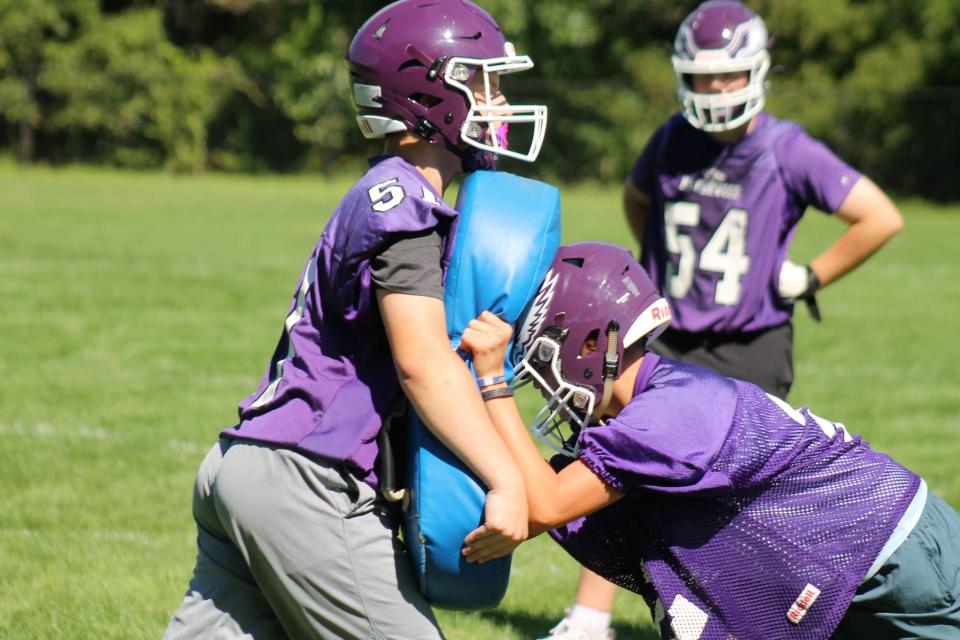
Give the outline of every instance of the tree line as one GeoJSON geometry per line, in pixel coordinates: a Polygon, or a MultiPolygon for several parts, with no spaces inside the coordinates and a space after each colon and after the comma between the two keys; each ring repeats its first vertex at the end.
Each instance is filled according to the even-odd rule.
{"type": "MultiPolygon", "coordinates": [[[[384,2],[355,0],[0,0],[0,123],[5,131],[0,146],[21,162],[85,162],[182,172],[225,171],[336,171],[356,169],[361,158],[377,149],[357,133],[349,98],[345,53],[355,29],[384,2]]],[[[747,0],[747,4],[764,17],[772,36],[769,111],[795,120],[889,190],[939,199],[958,199],[960,188],[953,166],[960,107],[960,0],[747,0]]],[[[622,181],[650,133],[677,108],[670,52],[677,27],[696,0],[479,0],[498,20],[519,51],[533,56],[536,69],[504,80],[504,91],[512,102],[549,104],[550,124],[542,155],[534,167],[505,167],[550,180],[622,181]]]]}

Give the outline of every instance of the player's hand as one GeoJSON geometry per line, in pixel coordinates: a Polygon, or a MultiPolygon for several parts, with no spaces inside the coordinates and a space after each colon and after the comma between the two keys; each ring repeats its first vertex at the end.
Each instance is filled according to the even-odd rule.
{"type": "Polygon", "coordinates": [[[791,303],[799,299],[811,298],[820,286],[819,278],[808,265],[798,265],[786,259],[780,269],[778,281],[778,292],[782,299],[791,303]]]}
{"type": "Polygon", "coordinates": [[[522,542],[528,538],[528,513],[526,497],[521,487],[517,490],[493,490],[488,492],[484,510],[484,523],[466,536],[462,553],[467,562],[481,563],[508,555],[522,542]]]}
{"type": "Polygon", "coordinates": [[[502,375],[505,361],[507,347],[512,336],[512,326],[488,311],[484,311],[477,318],[470,321],[461,338],[461,349],[465,349],[471,353],[475,372],[480,377],[502,375]]]}

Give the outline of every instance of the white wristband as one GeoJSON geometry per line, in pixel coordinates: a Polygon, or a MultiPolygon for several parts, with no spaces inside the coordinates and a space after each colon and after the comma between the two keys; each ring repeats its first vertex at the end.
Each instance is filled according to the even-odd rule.
{"type": "Polygon", "coordinates": [[[506,377],[503,375],[493,376],[479,377],[477,380],[478,385],[481,390],[486,388],[492,386],[506,382],[506,377]]]}

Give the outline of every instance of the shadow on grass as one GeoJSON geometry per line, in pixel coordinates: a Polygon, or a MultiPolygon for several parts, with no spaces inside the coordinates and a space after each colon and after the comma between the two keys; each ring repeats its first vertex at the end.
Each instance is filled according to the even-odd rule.
{"type": "MultiPolygon", "coordinates": [[[[522,636],[528,638],[540,638],[546,635],[549,629],[557,623],[557,618],[518,612],[513,612],[497,610],[479,612],[481,617],[497,624],[513,627],[522,636]]],[[[614,621],[613,627],[617,633],[617,640],[660,640],[660,636],[654,629],[633,624],[618,623],[614,621]]]]}

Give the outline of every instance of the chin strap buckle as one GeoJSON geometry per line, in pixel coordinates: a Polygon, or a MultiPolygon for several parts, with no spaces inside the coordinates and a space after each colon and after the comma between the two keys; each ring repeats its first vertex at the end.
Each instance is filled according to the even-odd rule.
{"type": "Polygon", "coordinates": [[[617,376],[620,362],[620,357],[617,351],[620,327],[616,321],[611,320],[606,329],[607,345],[604,355],[603,376],[603,394],[601,400],[594,409],[594,418],[600,419],[608,406],[612,396],[614,382],[617,376]]]}
{"type": "Polygon", "coordinates": [[[424,118],[419,118],[413,129],[414,133],[424,139],[429,141],[439,130],[437,127],[424,118]]]}

